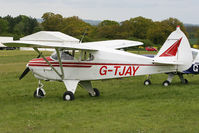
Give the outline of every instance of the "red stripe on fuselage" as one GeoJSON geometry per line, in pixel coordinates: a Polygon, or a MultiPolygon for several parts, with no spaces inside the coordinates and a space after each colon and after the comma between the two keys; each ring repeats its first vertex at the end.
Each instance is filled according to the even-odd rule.
{"type": "MultiPolygon", "coordinates": [[[[42,67],[51,67],[47,64],[28,64],[28,66],[42,67]]],[[[84,65],[86,66],[74,65],[63,65],[63,67],[82,67],[87,68],[92,66],[88,66],[84,65]]],[[[54,67],[60,67],[60,65],[51,65],[54,67]]]]}
{"type": "MultiPolygon", "coordinates": [[[[156,64],[124,64],[108,63],[85,63],[69,62],[62,62],[63,67],[71,67],[69,66],[74,67],[85,67],[83,66],[89,67],[97,65],[100,66],[105,65],[114,66],[112,65],[117,66],[164,66],[166,65],[156,64]]],[[[50,66],[45,62],[31,62],[27,65],[32,66],[50,66]]],[[[59,62],[49,62],[54,66],[59,67],[59,65],[60,67],[59,62]]]]}
{"type": "MultiPolygon", "coordinates": [[[[81,62],[62,62],[63,67],[91,67],[95,65],[99,65],[100,66],[105,65],[114,66],[112,65],[117,66],[166,66],[162,64],[129,64],[113,63],[97,63],[81,62]]],[[[41,66],[46,67],[50,67],[50,65],[48,65],[48,63],[42,58],[38,58],[40,59],[35,59],[31,60],[28,64],[28,66],[36,66],[43,67],[41,66]]],[[[60,67],[59,62],[58,62],[54,60],[50,57],[46,57],[46,59],[51,63],[49,64],[53,64],[51,65],[55,67],[60,67]]]]}
{"type": "MultiPolygon", "coordinates": [[[[162,65],[160,64],[123,64],[117,63],[119,64],[113,63],[89,63],[75,62],[62,62],[63,66],[65,64],[69,65],[67,64],[81,65],[123,65],[121,66],[125,65],[128,66],[132,65],[137,66],[163,66],[163,63],[162,65]]],[[[49,63],[45,62],[29,62],[29,64],[40,64],[40,65],[44,64],[44,65],[49,63]]],[[[59,62],[49,62],[53,65],[54,64],[59,64],[59,62]]]]}
{"type": "MultiPolygon", "coordinates": [[[[35,58],[37,59],[33,59],[29,62],[34,61],[46,61],[42,58],[35,58]]],[[[49,56],[45,58],[48,60],[49,61],[55,61],[49,56]]]]}

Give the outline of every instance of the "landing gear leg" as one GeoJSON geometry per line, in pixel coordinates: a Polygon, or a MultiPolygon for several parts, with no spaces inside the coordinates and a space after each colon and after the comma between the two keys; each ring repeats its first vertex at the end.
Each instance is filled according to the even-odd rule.
{"type": "Polygon", "coordinates": [[[186,78],[185,80],[182,73],[178,73],[178,75],[180,79],[182,84],[188,84],[188,80],[186,78]]]}
{"type": "Polygon", "coordinates": [[[166,80],[161,84],[164,86],[169,86],[171,83],[174,76],[174,74],[172,73],[168,73],[168,77],[167,80],[166,80]]]}
{"type": "Polygon", "coordinates": [[[147,75],[147,80],[144,81],[144,85],[146,86],[151,85],[151,80],[150,82],[151,75],[147,75]]]}
{"type": "Polygon", "coordinates": [[[100,96],[100,93],[98,89],[96,88],[92,88],[92,86],[91,81],[82,81],[79,83],[81,87],[87,89],[88,92],[91,97],[96,97],[100,96]]]}
{"type": "Polygon", "coordinates": [[[39,84],[37,89],[36,89],[34,93],[34,97],[39,98],[43,98],[44,97],[46,93],[44,89],[43,88],[44,85],[42,84],[40,80],[39,79],[39,84]]]}
{"type": "Polygon", "coordinates": [[[71,101],[75,99],[74,93],[75,93],[77,86],[79,82],[79,80],[65,80],[63,81],[65,85],[67,90],[63,95],[63,100],[66,101],[71,101]]]}

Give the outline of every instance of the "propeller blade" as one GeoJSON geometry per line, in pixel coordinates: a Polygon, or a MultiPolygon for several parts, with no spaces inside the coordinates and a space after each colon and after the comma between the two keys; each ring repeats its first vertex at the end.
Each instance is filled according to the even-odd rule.
{"type": "Polygon", "coordinates": [[[30,70],[29,67],[27,67],[19,78],[20,81],[30,70]]]}
{"type": "MultiPolygon", "coordinates": [[[[29,67],[26,67],[26,68],[19,78],[20,81],[30,70],[29,67]]],[[[40,54],[36,57],[39,58],[40,58],[41,55],[40,54]]]]}

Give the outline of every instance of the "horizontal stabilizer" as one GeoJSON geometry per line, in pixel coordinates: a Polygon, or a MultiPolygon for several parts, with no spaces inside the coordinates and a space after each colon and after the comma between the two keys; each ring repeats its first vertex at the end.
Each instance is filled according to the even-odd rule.
{"type": "Polygon", "coordinates": [[[183,65],[182,61],[181,63],[179,62],[171,62],[159,61],[155,62],[157,61],[152,62],[155,64],[163,64],[167,65],[165,64],[170,65],[183,65]]]}

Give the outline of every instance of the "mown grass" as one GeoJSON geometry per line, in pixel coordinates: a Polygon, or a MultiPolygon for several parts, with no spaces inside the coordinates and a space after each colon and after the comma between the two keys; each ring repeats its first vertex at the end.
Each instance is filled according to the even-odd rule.
{"type": "Polygon", "coordinates": [[[18,77],[24,69],[27,61],[37,56],[35,52],[9,51],[0,51],[0,132],[5,133],[87,133],[197,133],[199,130],[199,76],[185,75],[189,81],[188,85],[180,84],[179,80],[176,76],[171,86],[167,87],[163,87],[161,84],[168,76],[164,74],[160,74],[152,76],[152,86],[144,86],[143,83],[145,76],[134,77],[114,80],[94,81],[93,85],[100,90],[102,96],[95,98],[91,98],[84,89],[78,87],[75,96],[76,97],[75,101],[69,102],[62,101],[62,96],[65,91],[65,86],[60,82],[43,82],[47,93],[46,97],[42,99],[37,99],[33,98],[33,93],[37,86],[37,81],[30,72],[23,80],[19,81],[18,77]]]}

